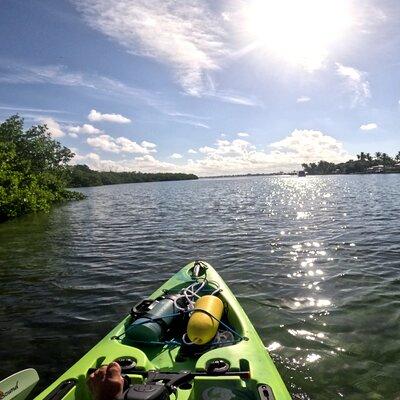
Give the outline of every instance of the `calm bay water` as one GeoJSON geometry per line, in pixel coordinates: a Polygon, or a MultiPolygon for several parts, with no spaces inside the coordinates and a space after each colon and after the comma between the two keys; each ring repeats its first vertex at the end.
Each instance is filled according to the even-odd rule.
{"type": "Polygon", "coordinates": [[[42,388],[79,358],[117,323],[139,299],[148,295],[188,261],[202,259],[210,262],[232,288],[270,351],[293,396],[300,399],[400,399],[400,175],[370,175],[366,176],[279,177],[240,178],[122,185],[82,189],[88,196],[87,200],[57,207],[48,215],[29,216],[0,225],[0,378],[27,367],[34,367],[40,372],[42,388]]]}

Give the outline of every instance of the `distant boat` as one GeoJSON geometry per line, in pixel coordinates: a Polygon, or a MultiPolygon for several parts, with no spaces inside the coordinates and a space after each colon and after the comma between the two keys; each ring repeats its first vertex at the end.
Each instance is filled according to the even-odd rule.
{"type": "Polygon", "coordinates": [[[298,171],[298,177],[306,177],[306,175],[305,171],[301,170],[302,171],[298,171]]]}

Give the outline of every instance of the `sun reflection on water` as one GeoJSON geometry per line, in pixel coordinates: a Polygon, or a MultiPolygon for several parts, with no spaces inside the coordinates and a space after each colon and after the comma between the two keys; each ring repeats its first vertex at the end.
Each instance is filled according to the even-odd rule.
{"type": "MultiPolygon", "coordinates": [[[[285,364],[294,369],[301,368],[321,362],[330,357],[334,357],[339,351],[334,339],[328,334],[327,330],[330,312],[335,306],[330,294],[326,289],[325,282],[326,278],[330,276],[330,267],[334,259],[335,248],[330,244],[329,232],[321,237],[321,224],[328,225],[334,221],[331,211],[337,208],[329,183],[309,177],[305,179],[292,178],[282,179],[276,183],[281,190],[275,190],[274,195],[280,200],[275,200],[282,209],[279,213],[274,210],[274,201],[270,199],[270,215],[275,212],[278,224],[275,238],[269,242],[270,251],[276,258],[280,259],[286,270],[285,276],[287,280],[291,281],[293,296],[283,301],[292,316],[293,322],[282,326],[289,336],[282,333],[283,338],[278,342],[269,343],[268,350],[274,354],[279,354],[286,359],[285,364]],[[298,344],[292,347],[293,342],[298,344]]],[[[310,373],[305,373],[305,378],[312,380],[310,373]]]]}

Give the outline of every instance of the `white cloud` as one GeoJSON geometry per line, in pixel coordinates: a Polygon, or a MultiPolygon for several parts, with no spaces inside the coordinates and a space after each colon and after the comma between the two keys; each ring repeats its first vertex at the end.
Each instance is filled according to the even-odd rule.
{"type": "Polygon", "coordinates": [[[159,161],[151,155],[146,155],[140,156],[130,159],[118,160],[118,161],[107,159],[103,159],[96,153],[80,154],[75,151],[76,155],[72,161],[73,164],[87,164],[91,169],[103,171],[108,171],[110,170],[118,172],[127,171],[156,172],[178,172],[182,171],[182,168],[175,165],[175,164],[159,161]]]}
{"type": "Polygon", "coordinates": [[[279,151],[287,155],[291,154],[297,162],[313,162],[321,160],[336,162],[347,160],[351,157],[343,148],[343,144],[336,139],[317,130],[300,130],[296,129],[289,136],[282,140],[271,144],[270,147],[279,151]]]}
{"type": "Polygon", "coordinates": [[[364,124],[360,126],[360,129],[364,131],[368,131],[373,130],[379,127],[378,126],[376,123],[366,123],[368,124],[364,124]]]}
{"type": "Polygon", "coordinates": [[[87,142],[90,146],[101,149],[101,150],[110,152],[119,153],[120,151],[120,147],[116,144],[114,139],[111,136],[107,135],[101,135],[101,136],[90,138],[87,139],[87,142]]]}
{"type": "Polygon", "coordinates": [[[217,140],[216,147],[212,147],[206,146],[199,148],[199,152],[204,154],[221,156],[230,157],[234,157],[245,154],[256,148],[253,145],[246,141],[241,139],[236,139],[231,142],[227,140],[217,140]]]}
{"type": "Polygon", "coordinates": [[[223,39],[225,33],[220,27],[223,19],[220,15],[216,15],[208,8],[207,3],[197,0],[137,0],[133,2],[129,0],[116,0],[111,3],[107,0],[88,0],[84,2],[75,0],[76,7],[82,12],[89,25],[115,40],[134,54],[153,58],[174,68],[176,77],[186,92],[192,95],[199,95],[203,87],[207,72],[217,70],[219,66],[219,60],[226,52],[226,46],[223,39]]]}
{"type": "Polygon", "coordinates": [[[303,103],[308,102],[312,99],[310,97],[306,96],[302,96],[298,98],[297,98],[296,102],[299,103],[303,103]]]}
{"type": "Polygon", "coordinates": [[[206,154],[210,154],[215,152],[217,150],[214,148],[209,146],[205,146],[200,148],[197,150],[201,153],[206,154]]]}
{"type": "Polygon", "coordinates": [[[81,126],[72,126],[68,128],[69,133],[70,131],[70,137],[72,132],[73,135],[74,134],[88,134],[90,135],[99,134],[103,132],[99,129],[89,124],[84,124],[81,126]]]}
{"type": "MultiPolygon", "coordinates": [[[[199,149],[200,154],[197,160],[189,159],[181,165],[158,160],[152,155],[146,154],[130,159],[113,160],[103,159],[94,152],[83,156],[79,155],[74,159],[74,163],[87,163],[91,168],[103,170],[128,171],[134,170],[148,172],[162,171],[195,173],[201,176],[228,174],[238,174],[272,172],[298,170],[303,162],[316,162],[323,160],[334,162],[345,161],[353,157],[343,148],[342,142],[322,132],[314,130],[294,130],[291,134],[279,141],[269,145],[267,150],[259,150],[252,144],[242,139],[228,140],[218,140],[214,146],[205,146],[199,149]]],[[[114,148],[114,153],[121,152],[120,147],[122,142],[116,139],[110,141],[118,147],[114,148]]],[[[175,152],[172,158],[177,160],[183,157],[175,152]]],[[[110,143],[109,136],[103,140],[110,143]]]]}
{"type": "Polygon", "coordinates": [[[131,122],[130,118],[125,117],[120,114],[116,114],[112,113],[111,114],[105,113],[103,114],[99,112],[94,109],[92,109],[88,115],[88,119],[91,121],[104,121],[117,123],[124,124],[131,122]]]}
{"type": "Polygon", "coordinates": [[[197,151],[193,149],[189,149],[188,152],[190,154],[197,154],[197,151]]]}
{"type": "Polygon", "coordinates": [[[150,150],[146,147],[142,146],[139,144],[127,138],[123,137],[119,137],[114,141],[120,146],[120,150],[121,152],[132,153],[147,154],[150,152],[155,152],[155,150],[150,150]]]}
{"type": "Polygon", "coordinates": [[[58,122],[52,118],[50,117],[42,117],[38,119],[41,123],[47,125],[52,137],[57,138],[65,136],[65,134],[62,130],[58,122]]]}
{"type": "Polygon", "coordinates": [[[184,171],[205,175],[235,174],[258,173],[299,169],[302,163],[316,162],[320,160],[325,160],[333,162],[341,162],[350,159],[351,155],[343,148],[343,144],[336,139],[319,131],[311,130],[295,130],[283,140],[270,144],[270,151],[259,150],[251,143],[242,139],[228,140],[218,140],[214,146],[204,146],[198,150],[204,157],[194,161],[189,159],[184,171]]]}
{"type": "Polygon", "coordinates": [[[145,148],[152,149],[156,148],[156,144],[146,141],[142,141],[141,143],[141,147],[142,146],[145,148]]]}
{"type": "Polygon", "coordinates": [[[237,136],[242,137],[249,137],[250,135],[248,133],[244,132],[241,132],[237,133],[237,136]]]}
{"type": "Polygon", "coordinates": [[[364,72],[352,67],[345,66],[339,63],[336,63],[337,73],[345,79],[348,88],[353,94],[353,105],[362,104],[364,103],[366,98],[371,98],[370,84],[367,78],[367,74],[364,72]]]}
{"type": "Polygon", "coordinates": [[[180,159],[184,157],[180,154],[178,153],[177,153],[173,153],[170,157],[170,158],[175,159],[180,159]]]}
{"type": "Polygon", "coordinates": [[[73,138],[77,138],[79,136],[75,133],[72,133],[70,131],[68,135],[73,138]]]}
{"type": "Polygon", "coordinates": [[[98,148],[104,151],[115,153],[128,153],[147,154],[156,152],[155,148],[156,146],[152,143],[144,141],[145,145],[130,140],[130,139],[123,137],[119,137],[115,139],[108,135],[102,135],[95,137],[91,137],[87,139],[87,143],[94,148],[98,148]]]}

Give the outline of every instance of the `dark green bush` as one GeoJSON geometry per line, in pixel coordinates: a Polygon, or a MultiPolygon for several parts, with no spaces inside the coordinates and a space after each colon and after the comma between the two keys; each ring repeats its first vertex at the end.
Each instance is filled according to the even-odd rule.
{"type": "Polygon", "coordinates": [[[37,211],[48,211],[53,203],[63,201],[83,198],[83,194],[67,191],[66,187],[70,173],[67,164],[75,155],[70,150],[53,139],[46,125],[33,126],[25,132],[23,128],[23,119],[16,115],[9,118],[4,122],[0,124],[0,221],[37,211]]]}

